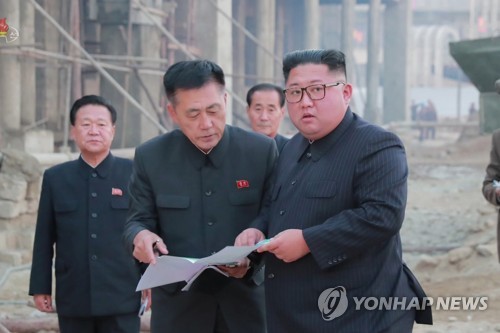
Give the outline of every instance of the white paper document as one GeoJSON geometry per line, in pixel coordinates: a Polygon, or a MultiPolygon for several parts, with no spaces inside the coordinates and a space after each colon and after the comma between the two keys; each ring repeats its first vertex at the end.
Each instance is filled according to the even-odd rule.
{"type": "Polygon", "coordinates": [[[158,257],[156,265],[149,265],[140,280],[137,286],[136,291],[147,289],[159,286],[186,280],[187,284],[182,290],[188,290],[196,278],[206,269],[213,269],[224,275],[228,276],[222,271],[215,266],[220,265],[229,265],[237,263],[259,247],[270,241],[266,239],[252,246],[227,246],[218,252],[205,258],[197,259],[165,255],[158,257]]]}

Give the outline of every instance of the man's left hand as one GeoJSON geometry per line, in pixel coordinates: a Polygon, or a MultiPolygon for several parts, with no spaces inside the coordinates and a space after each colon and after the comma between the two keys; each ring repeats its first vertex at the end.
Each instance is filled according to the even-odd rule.
{"type": "Polygon", "coordinates": [[[233,266],[223,265],[216,266],[218,267],[218,268],[227,274],[232,277],[239,278],[241,278],[245,276],[250,266],[250,261],[247,257],[233,266]]]}
{"type": "Polygon", "coordinates": [[[287,263],[295,261],[301,258],[310,252],[310,250],[304,239],[302,230],[298,229],[287,229],[278,234],[272,238],[270,242],[258,248],[257,251],[259,253],[267,251],[273,253],[277,258],[282,260],[287,263]]]}

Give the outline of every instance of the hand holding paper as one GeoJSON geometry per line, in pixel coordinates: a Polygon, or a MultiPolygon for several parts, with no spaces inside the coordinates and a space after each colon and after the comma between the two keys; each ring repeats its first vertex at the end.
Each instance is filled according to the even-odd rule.
{"type": "Polygon", "coordinates": [[[222,265],[228,265],[236,263],[242,260],[252,252],[270,240],[264,240],[252,246],[227,246],[220,251],[210,256],[204,258],[198,259],[166,255],[158,257],[155,265],[149,265],[139,282],[136,291],[142,290],[176,282],[185,281],[189,283],[182,289],[187,291],[195,279],[206,269],[213,269],[224,275],[228,275],[215,266],[222,265]]]}

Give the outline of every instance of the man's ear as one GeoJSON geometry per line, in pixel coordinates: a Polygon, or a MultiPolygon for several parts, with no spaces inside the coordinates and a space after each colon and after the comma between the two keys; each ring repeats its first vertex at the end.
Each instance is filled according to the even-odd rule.
{"type": "Polygon", "coordinates": [[[352,85],[348,83],[344,86],[343,93],[343,97],[346,104],[349,104],[350,101],[352,96],[352,85]]]}
{"type": "Polygon", "coordinates": [[[178,124],[177,114],[175,110],[175,109],[171,103],[168,103],[167,106],[167,111],[171,118],[174,122],[174,123],[178,124]]]}
{"type": "Polygon", "coordinates": [[[70,127],[70,131],[69,136],[70,140],[75,141],[75,133],[74,135],[75,130],[76,130],[74,125],[71,125],[70,127]]]}

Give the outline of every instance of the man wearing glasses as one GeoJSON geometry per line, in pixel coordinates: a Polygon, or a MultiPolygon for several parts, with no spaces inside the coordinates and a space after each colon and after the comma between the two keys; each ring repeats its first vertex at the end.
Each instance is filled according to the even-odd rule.
{"type": "Polygon", "coordinates": [[[314,333],[391,332],[404,333],[412,331],[414,321],[432,324],[432,315],[429,307],[423,306],[424,292],[415,278],[403,262],[399,231],[403,222],[407,195],[407,163],[403,144],[397,136],[365,121],[349,109],[353,87],[347,82],[344,53],[334,50],[303,50],[289,53],[284,57],[283,68],[286,87],[284,91],[290,118],[299,131],[284,148],[280,156],[273,182],[273,189],[268,206],[254,223],[237,237],[236,245],[253,244],[267,237],[273,239],[258,250],[266,253],[266,307],[269,333],[309,332],[314,333]],[[363,298],[374,297],[379,301],[398,298],[399,303],[389,309],[369,308],[359,301],[363,298]],[[417,303],[409,304],[413,298],[417,303]]]}

